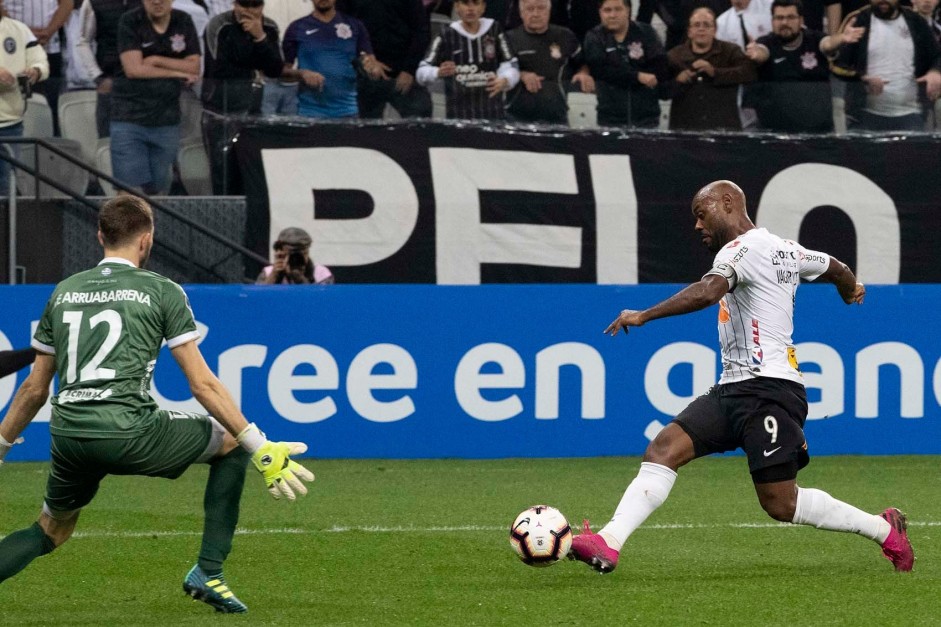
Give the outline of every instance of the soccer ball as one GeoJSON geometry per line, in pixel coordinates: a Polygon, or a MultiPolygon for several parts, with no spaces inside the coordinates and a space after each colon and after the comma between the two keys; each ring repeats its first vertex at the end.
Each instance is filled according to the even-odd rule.
{"type": "Polygon", "coordinates": [[[525,510],[517,516],[510,529],[510,544],[524,563],[536,567],[550,566],[568,554],[572,541],[572,533],[568,522],[559,510],[545,505],[536,505],[525,510]]]}

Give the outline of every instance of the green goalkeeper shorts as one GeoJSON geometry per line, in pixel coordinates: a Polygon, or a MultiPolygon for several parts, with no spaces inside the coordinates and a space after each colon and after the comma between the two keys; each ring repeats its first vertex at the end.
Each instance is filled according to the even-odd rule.
{"type": "Polygon", "coordinates": [[[52,435],[51,450],[52,463],[46,489],[45,504],[52,512],[68,512],[81,509],[93,499],[103,478],[108,475],[139,475],[176,479],[194,462],[206,461],[213,451],[222,442],[219,424],[205,415],[173,411],[159,410],[154,413],[150,428],[141,435],[125,439],[78,438],[58,435],[52,435]]]}

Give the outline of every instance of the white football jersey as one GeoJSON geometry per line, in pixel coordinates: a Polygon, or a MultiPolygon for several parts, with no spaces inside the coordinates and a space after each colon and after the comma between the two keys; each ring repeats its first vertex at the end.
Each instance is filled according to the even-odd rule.
{"type": "Polygon", "coordinates": [[[783,239],[762,228],[756,228],[748,231],[722,248],[716,255],[712,269],[705,275],[716,274],[728,279],[729,291],[719,302],[718,328],[723,368],[719,383],[723,384],[759,377],[773,377],[803,383],[792,339],[794,299],[801,278],[812,280],[824,273],[829,265],[830,255],[806,249],[796,242],[783,239]]]}

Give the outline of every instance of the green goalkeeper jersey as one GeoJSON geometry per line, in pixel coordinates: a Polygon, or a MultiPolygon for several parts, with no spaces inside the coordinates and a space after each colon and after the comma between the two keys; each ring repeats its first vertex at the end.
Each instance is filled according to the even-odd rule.
{"type": "Polygon", "coordinates": [[[157,406],[148,392],[158,352],[165,338],[171,349],[199,337],[187,297],[178,284],[158,274],[134,267],[130,262],[116,258],[106,258],[95,268],[73,275],[57,285],[45,308],[32,342],[35,350],[55,356],[59,385],[57,395],[53,396],[50,432],[57,435],[88,438],[128,438],[136,436],[147,428],[157,406]]]}

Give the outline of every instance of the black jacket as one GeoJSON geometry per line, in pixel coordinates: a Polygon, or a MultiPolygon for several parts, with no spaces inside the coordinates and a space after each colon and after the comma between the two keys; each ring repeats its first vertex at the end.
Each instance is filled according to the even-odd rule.
{"type": "Polygon", "coordinates": [[[343,4],[346,13],[361,20],[366,27],[376,59],[390,66],[392,78],[403,70],[413,76],[431,40],[429,19],[421,0],[346,0],[343,4]]]}
{"type": "MultiPolygon", "coordinates": [[[[831,70],[838,78],[848,81],[845,98],[847,114],[851,116],[865,106],[866,96],[865,87],[860,78],[867,73],[868,59],[868,44],[872,14],[871,5],[847,15],[843,26],[850,20],[855,19],[855,26],[866,28],[865,32],[858,42],[841,46],[836,57],[831,64],[831,70]]],[[[899,7],[901,14],[899,18],[906,21],[914,46],[914,61],[915,77],[920,77],[932,69],[941,71],[941,50],[928,23],[920,16],[907,7],[899,7]]]]}
{"type": "Polygon", "coordinates": [[[266,17],[262,20],[266,38],[257,43],[239,24],[230,10],[216,16],[210,20],[204,33],[205,44],[204,77],[202,89],[202,99],[206,108],[221,113],[257,113],[260,100],[253,85],[254,73],[258,71],[273,79],[281,75],[284,64],[279,43],[279,34],[276,22],[266,17]]]}

